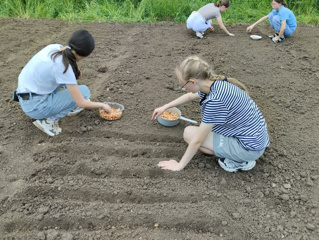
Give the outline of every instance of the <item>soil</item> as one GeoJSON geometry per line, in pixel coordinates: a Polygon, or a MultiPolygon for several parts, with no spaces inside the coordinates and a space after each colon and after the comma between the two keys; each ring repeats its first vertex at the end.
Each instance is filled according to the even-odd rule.
{"type": "MultiPolygon", "coordinates": [[[[263,36],[261,40],[253,41],[245,31],[247,25],[226,26],[236,37],[226,36],[217,26],[215,32],[207,32],[202,40],[196,38],[193,32],[187,30],[184,24],[168,24],[71,23],[57,20],[0,19],[1,56],[0,61],[0,132],[0,239],[11,240],[16,239],[45,240],[163,239],[237,239],[319,239],[319,174],[318,170],[319,118],[319,64],[318,60],[319,28],[299,24],[296,34],[277,45],[266,36],[273,33],[269,26],[257,26],[252,33],[263,36]],[[267,120],[271,143],[252,171],[229,173],[220,168],[216,158],[199,152],[183,171],[177,172],[163,171],[156,166],[162,160],[181,158],[187,146],[182,137],[184,128],[192,123],[182,121],[175,127],[169,129],[150,119],[154,109],[183,94],[174,75],[174,67],[188,55],[199,55],[213,65],[216,72],[239,79],[246,85],[267,120]],[[78,29],[88,29],[96,39],[96,48],[90,56],[79,63],[83,76],[79,83],[88,85],[91,91],[91,99],[97,101],[116,101],[126,106],[122,118],[117,121],[107,121],[99,117],[98,110],[87,110],[74,117],[65,117],[59,122],[63,132],[55,137],[49,137],[34,126],[31,119],[24,114],[18,104],[11,100],[11,95],[17,86],[17,78],[22,68],[33,55],[49,43],[65,44],[71,33],[78,29]]],[[[200,109],[196,102],[180,107],[183,116],[200,121],[200,109]]]]}

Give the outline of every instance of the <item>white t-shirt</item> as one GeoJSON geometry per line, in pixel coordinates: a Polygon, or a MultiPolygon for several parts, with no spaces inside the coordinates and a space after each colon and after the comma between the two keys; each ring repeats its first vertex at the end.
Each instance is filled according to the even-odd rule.
{"type": "Polygon", "coordinates": [[[35,55],[32,58],[26,65],[21,72],[18,78],[18,84],[17,93],[25,93],[48,94],[52,93],[60,84],[77,84],[77,81],[71,65],[70,65],[64,74],[65,67],[63,64],[61,55],[57,57],[54,61],[51,57],[51,54],[61,49],[62,45],[58,44],[51,44],[44,48],[39,52],[35,55]]]}

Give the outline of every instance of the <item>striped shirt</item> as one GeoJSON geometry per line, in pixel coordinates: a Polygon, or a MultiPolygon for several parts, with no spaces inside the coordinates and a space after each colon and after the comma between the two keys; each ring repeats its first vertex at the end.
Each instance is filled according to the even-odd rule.
{"type": "Polygon", "coordinates": [[[263,116],[256,104],[245,91],[233,84],[226,81],[217,80],[212,85],[208,95],[199,91],[201,102],[201,108],[202,122],[208,124],[214,124],[212,131],[227,137],[235,137],[245,150],[259,151],[265,148],[269,145],[269,139],[267,131],[267,125],[263,116]]]}

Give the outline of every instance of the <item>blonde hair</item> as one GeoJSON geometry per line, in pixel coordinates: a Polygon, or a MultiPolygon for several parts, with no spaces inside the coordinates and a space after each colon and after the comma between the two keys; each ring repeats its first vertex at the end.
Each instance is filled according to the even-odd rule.
{"type": "Polygon", "coordinates": [[[182,80],[186,82],[192,79],[206,80],[207,79],[212,81],[212,82],[220,80],[225,80],[235,85],[243,90],[248,93],[248,91],[244,84],[241,83],[241,82],[234,78],[226,78],[225,76],[221,75],[216,75],[212,69],[207,62],[203,60],[196,56],[192,56],[188,57],[183,61],[176,68],[176,75],[182,80]]]}

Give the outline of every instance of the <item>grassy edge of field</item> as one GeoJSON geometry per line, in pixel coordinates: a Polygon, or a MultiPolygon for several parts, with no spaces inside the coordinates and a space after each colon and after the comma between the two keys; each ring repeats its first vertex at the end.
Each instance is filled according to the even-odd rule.
{"type": "MultiPolygon", "coordinates": [[[[59,19],[71,22],[111,22],[134,23],[151,23],[162,22],[185,23],[187,18],[191,12],[210,2],[202,0],[188,0],[190,1],[176,0],[113,0],[4,0],[0,2],[0,17],[3,18],[7,17],[11,18],[34,19],[59,19]]],[[[239,0],[235,1],[231,1],[231,8],[221,15],[225,24],[247,24],[255,22],[260,18],[266,15],[271,11],[270,0],[239,0]]],[[[302,4],[298,1],[286,0],[286,1],[296,16],[298,23],[303,23],[314,26],[319,26],[319,0],[303,0],[302,4]]]]}

